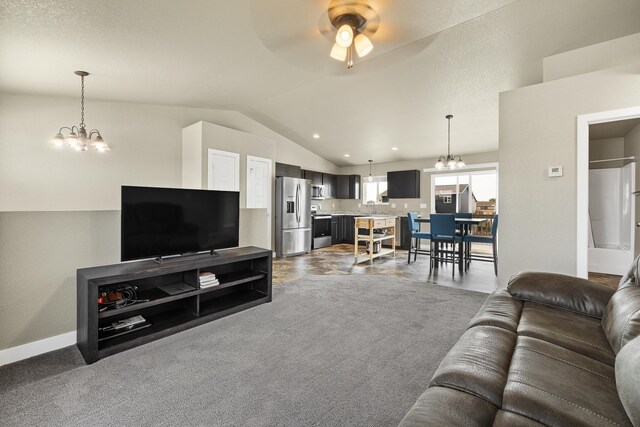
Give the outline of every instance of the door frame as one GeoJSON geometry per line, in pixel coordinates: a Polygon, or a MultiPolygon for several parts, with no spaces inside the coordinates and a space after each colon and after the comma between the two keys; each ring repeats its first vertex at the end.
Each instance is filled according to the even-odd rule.
{"type": "Polygon", "coordinates": [[[235,161],[236,171],[237,171],[235,179],[235,188],[228,191],[240,191],[240,154],[238,153],[221,150],[217,149],[209,148],[208,150],[207,165],[207,189],[211,190],[213,186],[213,175],[211,172],[213,161],[213,156],[217,154],[222,155],[233,157],[235,161]]]}
{"type": "Polygon", "coordinates": [[[269,191],[267,207],[267,220],[269,225],[268,230],[268,240],[271,241],[272,237],[272,230],[274,222],[272,220],[272,213],[274,201],[273,194],[274,194],[273,165],[273,159],[266,158],[250,155],[246,155],[246,188],[245,205],[248,209],[249,201],[249,190],[250,162],[253,161],[266,162],[268,165],[268,177],[269,181],[268,190],[269,191]]]}
{"type": "MultiPolygon", "coordinates": [[[[576,129],[577,133],[576,144],[576,220],[576,277],[588,278],[588,261],[589,207],[589,125],[631,119],[640,118],[640,106],[580,115],[576,116],[576,129]]],[[[632,247],[635,251],[635,242],[634,233],[632,233],[632,247]]]]}

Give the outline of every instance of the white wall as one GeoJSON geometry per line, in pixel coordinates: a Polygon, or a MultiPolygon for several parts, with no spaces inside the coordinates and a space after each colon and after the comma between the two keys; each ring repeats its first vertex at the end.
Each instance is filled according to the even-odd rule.
{"type": "Polygon", "coordinates": [[[499,234],[500,260],[499,281],[505,285],[510,275],[522,270],[542,270],[570,274],[576,274],[576,202],[576,116],[640,105],[640,64],[629,66],[552,81],[507,92],[500,93],[500,140],[499,145],[501,230],[499,234]],[[548,166],[564,166],[564,176],[560,178],[546,178],[548,166]]]}
{"type": "Polygon", "coordinates": [[[562,53],[544,58],[543,63],[543,81],[549,81],[591,72],[603,70],[636,62],[640,62],[640,33],[636,33],[631,35],[562,53]]]}

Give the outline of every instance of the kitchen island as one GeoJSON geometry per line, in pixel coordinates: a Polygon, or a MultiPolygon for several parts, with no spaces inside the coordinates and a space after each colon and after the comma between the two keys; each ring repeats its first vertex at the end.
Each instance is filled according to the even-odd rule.
{"type": "Polygon", "coordinates": [[[365,261],[373,262],[373,259],[386,255],[392,254],[395,258],[396,236],[396,232],[395,228],[396,220],[396,216],[364,216],[355,218],[355,228],[354,232],[355,236],[354,249],[354,264],[365,261]],[[382,242],[386,240],[392,240],[391,249],[382,248],[382,242]],[[361,251],[358,242],[366,242],[365,251],[361,251]],[[365,234],[361,233],[362,230],[366,230],[365,234]]]}

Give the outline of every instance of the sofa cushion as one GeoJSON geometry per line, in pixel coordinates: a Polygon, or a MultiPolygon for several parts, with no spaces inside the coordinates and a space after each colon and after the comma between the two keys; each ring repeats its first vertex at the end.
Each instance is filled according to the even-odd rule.
{"type": "Polygon", "coordinates": [[[507,411],[502,410],[498,410],[495,417],[493,425],[495,427],[510,427],[514,426],[525,427],[539,427],[544,425],[537,422],[531,419],[515,413],[507,411]]]}
{"type": "Polygon", "coordinates": [[[533,337],[556,344],[560,346],[577,352],[613,366],[615,359],[615,355],[611,348],[598,319],[535,303],[528,302],[524,304],[517,335],[533,337]]]}
{"type": "Polygon", "coordinates": [[[625,285],[616,292],[610,300],[602,320],[602,326],[611,346],[616,353],[628,342],[640,335],[640,286],[625,285]]]}
{"type": "Polygon", "coordinates": [[[629,417],[636,427],[640,427],[640,387],[639,383],[640,379],[640,337],[634,339],[624,346],[617,356],[615,365],[616,381],[619,397],[629,417]]]}
{"type": "Polygon", "coordinates": [[[464,392],[444,387],[434,387],[427,389],[413,406],[400,423],[400,427],[447,426],[490,426],[496,414],[497,408],[485,400],[464,392]]]}
{"type": "Polygon", "coordinates": [[[502,328],[513,332],[517,331],[518,324],[523,305],[522,301],[513,297],[505,290],[498,290],[491,294],[478,312],[470,322],[468,328],[476,326],[493,326],[502,328]]]}
{"type": "Polygon", "coordinates": [[[626,273],[621,279],[618,286],[618,290],[624,287],[633,286],[639,286],[640,270],[640,255],[634,261],[626,273]]]}
{"type": "Polygon", "coordinates": [[[631,425],[617,393],[614,368],[591,358],[554,344],[533,338],[520,336],[517,341],[504,393],[502,409],[520,414],[546,425],[601,425],[610,424],[622,426],[631,425]]]}
{"type": "Polygon", "coordinates": [[[552,306],[593,317],[602,318],[608,302],[615,290],[605,285],[584,279],[554,273],[534,272],[523,272],[515,275],[510,279],[507,289],[511,295],[524,301],[529,301],[552,306]]]}
{"type": "Polygon", "coordinates": [[[429,386],[444,386],[466,392],[484,399],[498,407],[501,405],[503,390],[506,382],[510,359],[516,340],[516,334],[501,328],[489,326],[478,326],[467,330],[441,362],[431,381],[429,386]]]}

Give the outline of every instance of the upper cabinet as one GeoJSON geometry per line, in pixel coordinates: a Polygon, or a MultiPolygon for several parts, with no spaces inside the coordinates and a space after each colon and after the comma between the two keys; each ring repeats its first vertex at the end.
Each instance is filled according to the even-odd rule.
{"type": "Polygon", "coordinates": [[[335,199],[337,196],[337,175],[327,174],[323,173],[323,192],[325,199],[335,199]]]}
{"type": "Polygon", "coordinates": [[[284,177],[301,178],[301,168],[298,166],[281,163],[276,163],[276,177],[284,177]]]}
{"type": "Polygon", "coordinates": [[[388,198],[420,198],[420,170],[407,170],[405,171],[397,171],[387,172],[388,193],[388,198]]]}
{"type": "Polygon", "coordinates": [[[337,175],[337,192],[336,194],[338,199],[360,199],[360,191],[361,175],[337,175]]]}
{"type": "Polygon", "coordinates": [[[323,185],[323,174],[320,172],[313,171],[307,170],[303,170],[304,178],[308,180],[310,180],[312,185],[323,185]]]}

